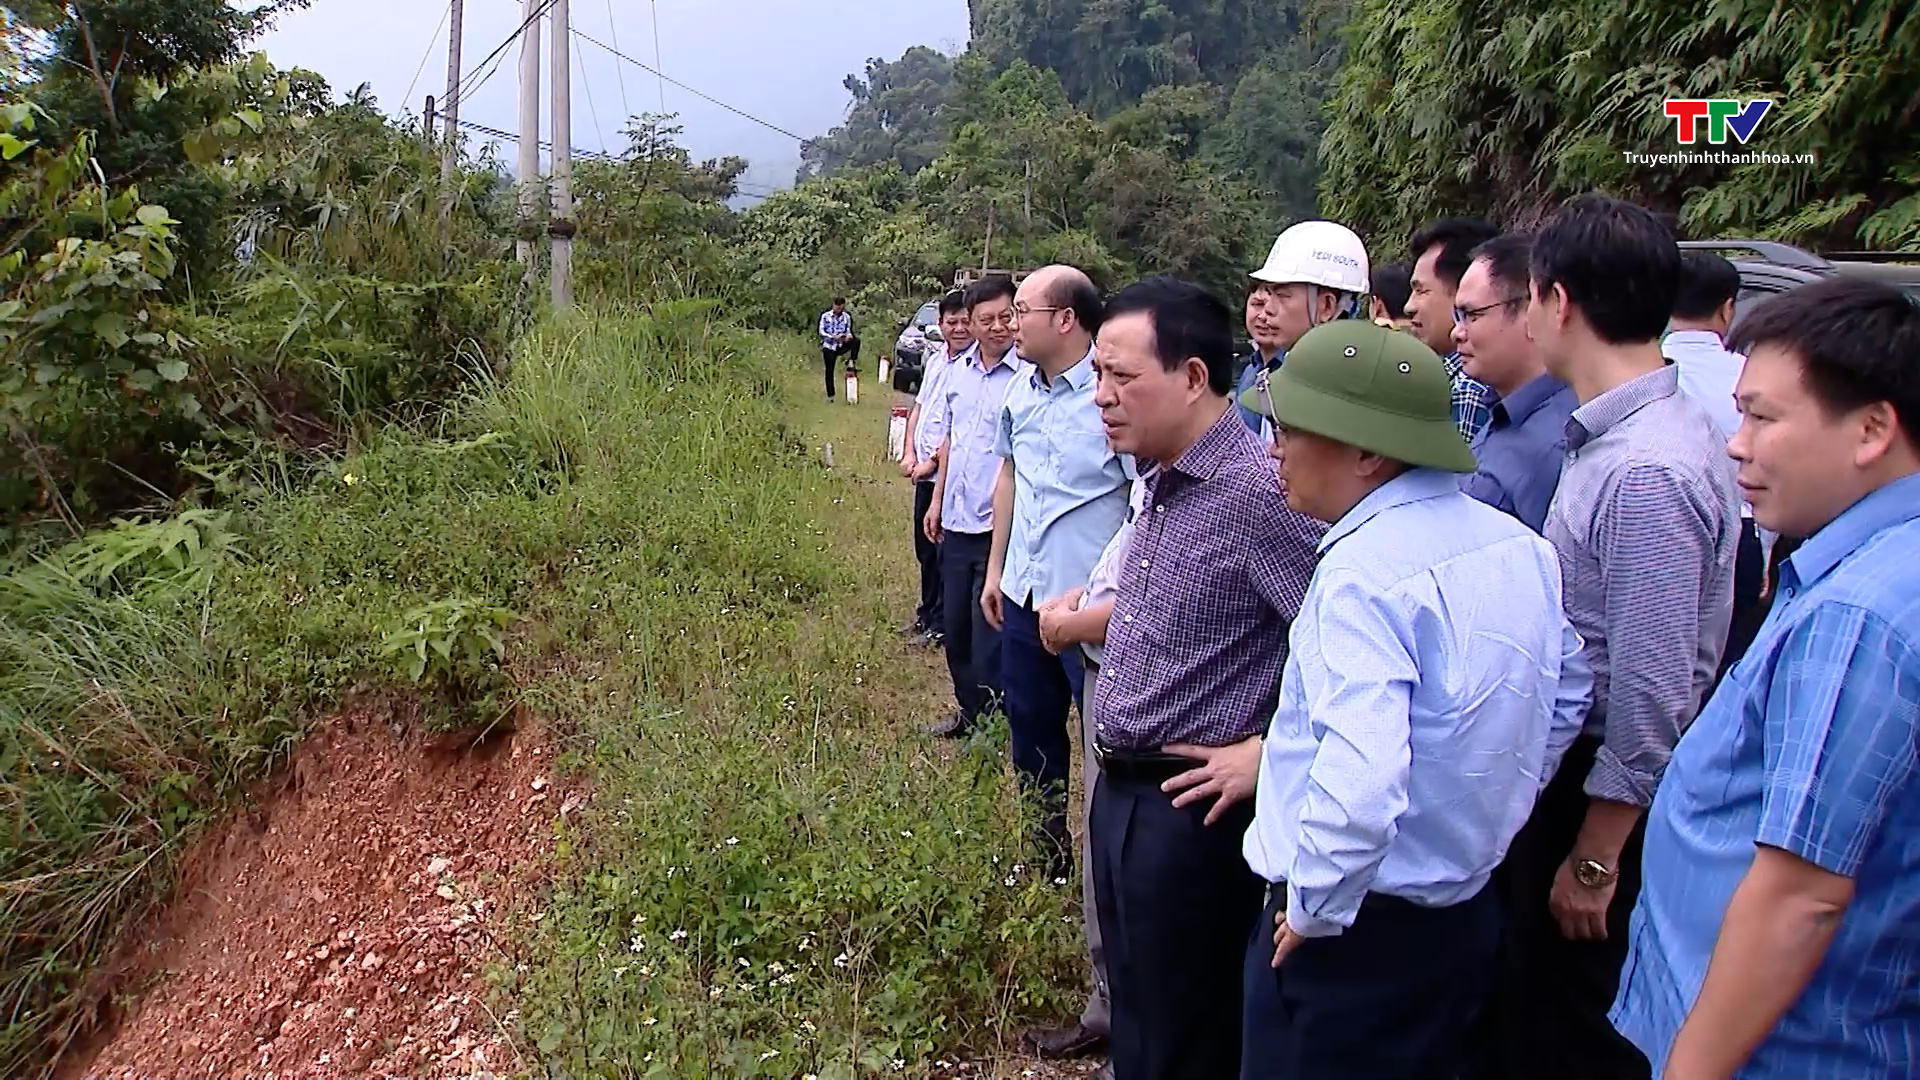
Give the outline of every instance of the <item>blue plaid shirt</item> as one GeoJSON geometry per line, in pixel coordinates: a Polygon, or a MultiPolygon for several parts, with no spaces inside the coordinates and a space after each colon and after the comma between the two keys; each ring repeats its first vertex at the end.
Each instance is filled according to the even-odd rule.
{"type": "Polygon", "coordinates": [[[1491,401],[1492,395],[1490,388],[1466,374],[1459,353],[1453,352],[1442,358],[1448,372],[1452,378],[1452,410],[1458,429],[1470,446],[1480,435],[1490,424],[1492,417],[1491,401]]]}
{"type": "Polygon", "coordinates": [[[851,313],[844,310],[836,313],[830,309],[822,314],[819,323],[819,333],[824,345],[830,347],[838,343],[835,339],[839,336],[849,334],[851,330],[851,313]]]}
{"type": "Polygon", "coordinates": [[[1777,604],[1749,650],[1678,745],[1648,816],[1643,853],[1643,891],[1633,914],[1627,959],[1611,1020],[1654,1063],[1656,1078],[1703,984],[1728,904],[1762,844],[1854,880],[1856,893],[1821,963],[1804,990],[1735,1075],[1742,1080],[1845,1080],[1920,1074],[1920,998],[1913,989],[1920,966],[1920,632],[1920,475],[1879,488],[1815,534],[1782,566],[1777,604]]]}

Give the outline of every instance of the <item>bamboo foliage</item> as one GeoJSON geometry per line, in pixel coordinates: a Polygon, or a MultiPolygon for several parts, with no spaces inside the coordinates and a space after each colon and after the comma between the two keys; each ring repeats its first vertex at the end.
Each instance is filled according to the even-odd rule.
{"type": "Polygon", "coordinates": [[[1764,236],[1814,245],[1887,247],[1920,243],[1920,125],[1920,9],[1899,0],[1777,2],[1758,0],[1575,3],[1551,0],[1359,0],[1347,30],[1348,58],[1322,150],[1322,209],[1365,230],[1403,236],[1417,221],[1444,213],[1477,213],[1523,224],[1569,195],[1597,187],[1676,213],[1689,233],[1764,236]],[[1662,104],[1669,98],[1761,98],[1776,103],[1746,146],[1680,145],[1662,104]],[[1624,156],[1686,150],[1758,151],[1791,157],[1812,154],[1814,163],[1648,164],[1624,156]]]}

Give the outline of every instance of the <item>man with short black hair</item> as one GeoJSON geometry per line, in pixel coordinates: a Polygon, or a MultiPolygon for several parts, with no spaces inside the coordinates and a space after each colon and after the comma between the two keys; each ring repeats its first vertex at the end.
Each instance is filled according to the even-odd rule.
{"type": "Polygon", "coordinates": [[[844,355],[854,362],[858,360],[859,338],[853,333],[851,316],[846,307],[845,296],[835,296],[831,309],[821,315],[818,330],[822,345],[827,399],[831,402],[837,397],[835,391],[838,362],[844,355]]]}
{"type": "Polygon", "coordinates": [[[1645,208],[1592,193],[1569,200],[1535,237],[1531,258],[1530,330],[1549,371],[1570,385],[1581,403],[1568,424],[1568,457],[1545,527],[1562,564],[1567,615],[1584,640],[1594,679],[1594,704],[1576,741],[1513,845],[1502,869],[1509,921],[1500,982],[1492,1012],[1496,1075],[1518,1077],[1645,1078],[1648,1062],[1616,1033],[1607,1018],[1625,956],[1627,921],[1639,889],[1643,818],[1673,749],[1712,687],[1731,615],[1733,567],[1739,532],[1739,497],[1721,433],[1707,412],[1680,390],[1676,371],[1665,363],[1658,346],[1680,285],[1680,252],[1671,232],[1645,208]]]}
{"type": "Polygon", "coordinates": [[[1370,314],[1376,325],[1406,331],[1409,325],[1406,313],[1406,306],[1411,294],[1411,266],[1407,262],[1399,261],[1374,267],[1370,280],[1370,314]]]}
{"type": "Polygon", "coordinates": [[[1408,243],[1413,263],[1408,300],[1405,306],[1409,330],[1441,357],[1453,381],[1453,411],[1461,433],[1471,444],[1491,420],[1488,387],[1465,373],[1453,344],[1454,310],[1458,286],[1471,261],[1472,250],[1499,234],[1498,227],[1479,219],[1444,218],[1415,231],[1408,243]]]}
{"type": "Polygon", "coordinates": [[[1731,671],[1677,749],[1650,811],[1645,843],[1646,884],[1632,919],[1629,974],[1611,1015],[1619,1030],[1671,1079],[1912,1076],[1920,1031],[1913,976],[1920,959],[1920,584],[1920,306],[1897,289],[1875,282],[1834,278],[1801,287],[1761,304],[1736,332],[1732,345],[1748,355],[1736,392],[1746,419],[1728,448],[1760,525],[1806,542],[1783,564],[1776,608],[1743,664],[1731,671]]]}
{"type": "Polygon", "coordinates": [[[1519,519],[1536,532],[1542,531],[1549,506],[1558,485],[1564,453],[1566,424],[1577,404],[1572,388],[1548,373],[1528,330],[1526,308],[1529,300],[1531,239],[1527,234],[1506,234],[1478,246],[1456,293],[1454,340],[1465,372],[1490,388],[1491,420],[1473,446],[1479,469],[1462,481],[1462,489],[1471,496],[1519,519]]]}
{"type": "Polygon", "coordinates": [[[945,651],[960,710],[931,730],[933,734],[949,737],[968,736],[1002,700],[1000,631],[987,617],[979,600],[985,590],[994,529],[994,489],[1002,462],[996,450],[1002,404],[1023,363],[1013,348],[1017,320],[1013,312],[1014,286],[1006,277],[991,277],[972,284],[965,293],[976,345],[957,362],[940,390],[949,420],[946,441],[939,455],[934,495],[924,523],[928,537],[941,544],[946,633],[945,651]]]}
{"type": "MultiPolygon", "coordinates": [[[[1745,360],[1725,347],[1741,285],[1739,271],[1725,258],[1707,250],[1683,250],[1681,286],[1661,351],[1678,369],[1681,389],[1705,408],[1730,440],[1741,425],[1741,417],[1733,394],[1745,360]]],[[[1721,662],[1721,676],[1742,655],[1758,630],[1768,548],[1753,521],[1752,507],[1743,505],[1740,549],[1736,564],[1734,611],[1728,645],[1721,662]]]]}
{"type": "Polygon", "coordinates": [[[956,289],[944,295],[938,305],[941,338],[927,346],[920,390],[908,415],[901,472],[916,483],[912,523],[917,557],[920,567],[920,599],[910,631],[919,643],[937,645],[944,641],[944,599],[939,567],[939,546],[927,537],[923,519],[933,504],[940,447],[945,438],[948,420],[942,387],[955,362],[972,348],[973,341],[964,293],[956,289]]]}
{"type": "Polygon", "coordinates": [[[1259,768],[1260,735],[1277,702],[1288,631],[1311,577],[1323,526],[1287,507],[1268,454],[1227,396],[1236,381],[1229,309],[1194,285],[1158,277],[1132,286],[1110,299],[1097,343],[1098,401],[1112,448],[1155,465],[1122,566],[1093,705],[1100,770],[1090,822],[1093,870],[1112,1010],[1111,1063],[1116,1080],[1237,1076],[1240,1059],[1242,960],[1261,904],[1261,885],[1239,852],[1259,768]]]}

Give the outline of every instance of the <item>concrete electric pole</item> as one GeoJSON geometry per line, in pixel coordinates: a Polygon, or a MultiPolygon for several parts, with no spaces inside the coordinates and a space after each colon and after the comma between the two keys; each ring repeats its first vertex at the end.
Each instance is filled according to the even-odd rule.
{"type": "Polygon", "coordinates": [[[444,113],[446,142],[443,161],[443,185],[447,187],[447,199],[451,201],[451,180],[458,160],[459,104],[460,99],[464,9],[464,0],[451,0],[448,58],[448,71],[444,113]]]}
{"type": "Polygon", "coordinates": [[[570,21],[569,0],[554,0],[551,10],[552,23],[551,48],[552,162],[553,208],[549,231],[552,241],[551,287],[553,307],[560,312],[568,309],[572,303],[571,259],[574,230],[570,185],[571,163],[570,134],[570,21]]]}
{"type": "Polygon", "coordinates": [[[523,0],[523,28],[521,36],[519,120],[518,125],[518,194],[519,226],[516,252],[525,269],[525,281],[530,289],[536,281],[535,223],[540,173],[539,141],[540,133],[540,13],[544,0],[523,0]]]}

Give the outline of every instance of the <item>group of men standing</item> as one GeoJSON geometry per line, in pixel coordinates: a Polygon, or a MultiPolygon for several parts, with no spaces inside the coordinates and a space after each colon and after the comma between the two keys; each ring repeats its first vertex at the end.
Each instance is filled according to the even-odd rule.
{"type": "Polygon", "coordinates": [[[1331,221],[1294,225],[1250,278],[1243,315],[1254,355],[1235,357],[1232,311],[1194,284],[1153,277],[1104,299],[1081,271],[1049,266],[1019,283],[990,278],[940,303],[945,351],[929,358],[901,469],[917,482],[914,517],[923,570],[916,634],[945,648],[958,709],[933,732],[962,737],[1003,711],[1020,784],[1041,810],[1033,839],[1051,876],[1065,883],[1074,859],[1066,805],[1077,706],[1086,790],[1079,854],[1093,990],[1078,1021],[1030,1035],[1043,1056],[1109,1051],[1113,1077],[1825,1077],[1910,1074],[1920,1068],[1920,779],[1920,302],[1876,283],[1824,281],[1766,302],[1726,341],[1739,276],[1721,258],[1681,251],[1667,222],[1639,206],[1589,194],[1526,234],[1463,219],[1436,222],[1411,238],[1405,297],[1386,296],[1359,237],[1331,221]]]}

